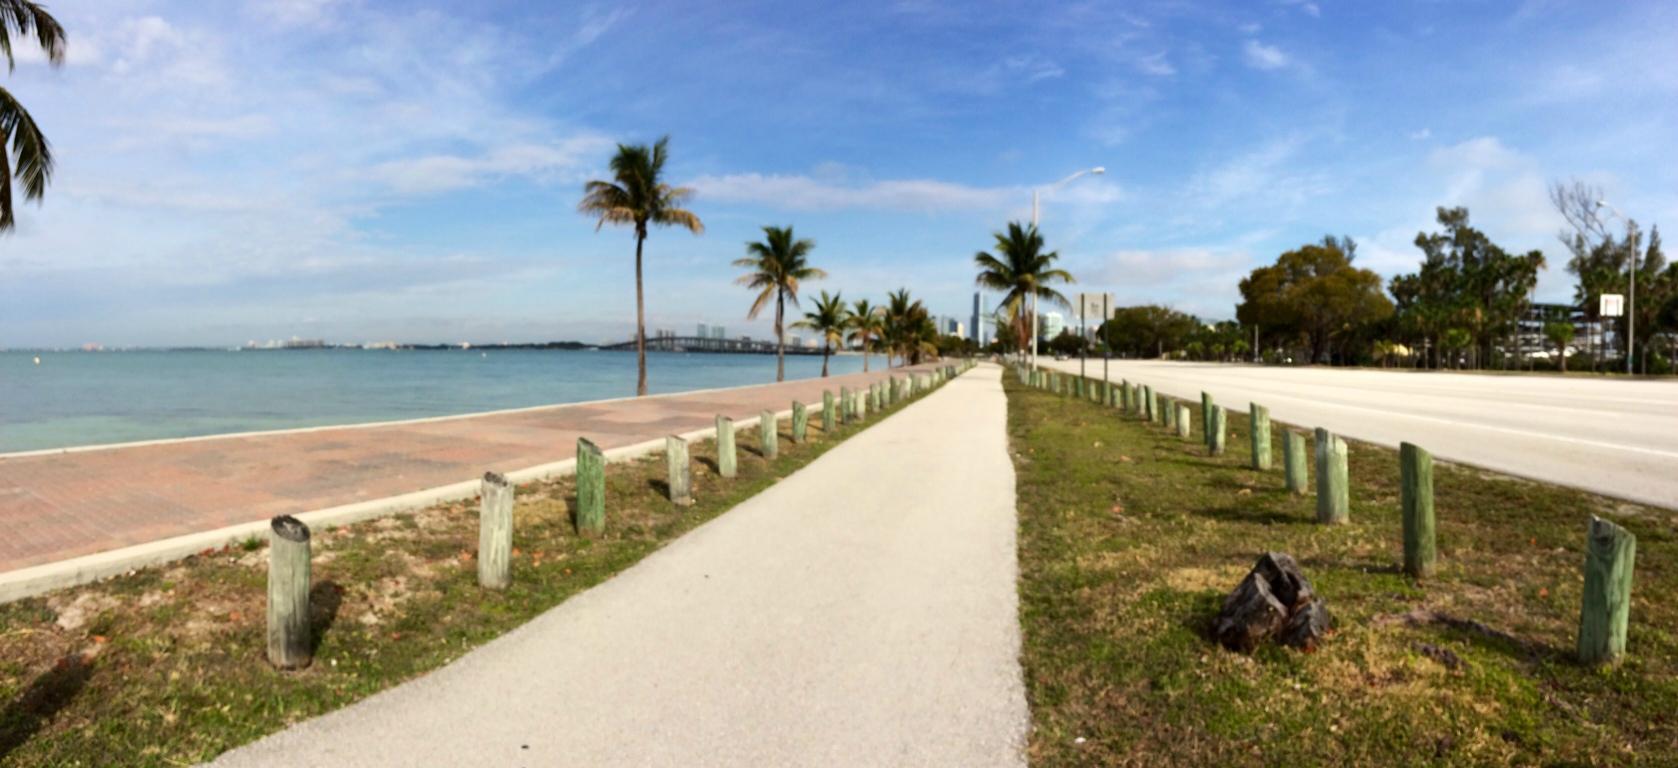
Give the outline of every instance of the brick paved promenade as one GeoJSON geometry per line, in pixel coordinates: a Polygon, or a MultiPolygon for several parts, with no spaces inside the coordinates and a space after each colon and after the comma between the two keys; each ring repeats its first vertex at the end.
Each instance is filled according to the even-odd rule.
{"type": "Polygon", "coordinates": [[[0,458],[0,525],[9,535],[0,538],[0,573],[201,531],[397,495],[478,478],[485,470],[511,471],[572,458],[578,436],[587,436],[605,450],[709,427],[718,413],[739,419],[755,417],[764,409],[787,410],[794,399],[819,405],[823,389],[857,388],[890,375],[887,371],[714,391],[572,405],[408,423],[342,427],[277,434],[232,436],[76,452],[0,458]]]}

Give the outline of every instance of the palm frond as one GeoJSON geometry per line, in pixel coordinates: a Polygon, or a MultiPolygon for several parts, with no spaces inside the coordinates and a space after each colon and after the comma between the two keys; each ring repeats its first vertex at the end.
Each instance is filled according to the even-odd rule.
{"type": "Polygon", "coordinates": [[[16,70],[12,39],[13,33],[25,38],[33,34],[36,41],[47,55],[49,62],[55,66],[62,65],[65,59],[67,44],[67,35],[60,23],[41,5],[30,0],[0,0],[0,51],[7,59],[9,71],[16,70]]]}
{"type": "Polygon", "coordinates": [[[14,204],[11,183],[13,175],[23,187],[25,200],[41,200],[55,168],[49,143],[31,116],[7,89],[0,88],[0,151],[5,157],[0,159],[0,202],[0,232],[15,227],[14,204]]]}

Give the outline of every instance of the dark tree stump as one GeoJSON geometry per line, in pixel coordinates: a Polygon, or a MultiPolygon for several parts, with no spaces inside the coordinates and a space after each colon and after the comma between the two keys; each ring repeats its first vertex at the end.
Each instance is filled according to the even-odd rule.
{"type": "Polygon", "coordinates": [[[1220,643],[1228,649],[1248,654],[1283,626],[1288,616],[1288,609],[1274,597],[1268,582],[1255,571],[1248,574],[1232,594],[1227,598],[1214,626],[1214,633],[1220,643]]]}
{"type": "Polygon", "coordinates": [[[1216,640],[1230,650],[1248,654],[1268,638],[1302,650],[1313,650],[1332,626],[1332,619],[1295,560],[1285,553],[1267,552],[1259,558],[1249,573],[1227,598],[1214,624],[1213,633],[1216,640]]]}

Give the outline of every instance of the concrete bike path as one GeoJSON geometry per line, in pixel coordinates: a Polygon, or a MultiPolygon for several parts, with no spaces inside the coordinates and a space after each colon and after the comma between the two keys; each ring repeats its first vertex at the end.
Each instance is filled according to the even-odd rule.
{"type": "Polygon", "coordinates": [[[1007,453],[1006,406],[997,367],[979,367],[832,450],[807,467],[602,584],[434,673],[226,754],[217,766],[864,766],[1022,766],[1028,715],[1018,657],[1014,473],[1007,453]]]}

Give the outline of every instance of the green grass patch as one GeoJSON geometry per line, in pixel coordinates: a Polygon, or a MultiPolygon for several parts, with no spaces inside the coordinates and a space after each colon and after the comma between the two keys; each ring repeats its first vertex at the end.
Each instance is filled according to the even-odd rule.
{"type": "Polygon", "coordinates": [[[679,509],[666,499],[664,456],[607,465],[606,534],[593,539],[577,536],[571,520],[576,491],[571,477],[517,488],[512,587],[500,593],[479,588],[476,581],[477,501],[459,502],[339,528],[314,530],[312,616],[318,645],[310,668],[287,674],[271,669],[265,655],[267,540],[244,541],[184,561],[0,607],[0,764],[11,766],[191,765],[302,720],[336,709],[441,666],[609,577],[800,468],[889,411],[823,434],[819,414],[812,414],[806,443],[792,443],[790,419],[780,419],[779,458],[771,464],[760,456],[757,428],[737,429],[738,477],[719,477],[713,440],[692,444],[694,506],[679,509]]]}
{"type": "Polygon", "coordinates": [[[1025,387],[1007,373],[1010,438],[1018,476],[1020,593],[1026,679],[1033,721],[1028,753],[1033,765],[1670,765],[1678,760],[1678,535],[1675,513],[1439,461],[1435,471],[1439,573],[1422,583],[1403,575],[1397,451],[1351,442],[1351,525],[1317,526],[1313,499],[1283,489],[1280,422],[1273,433],[1274,470],[1252,471],[1246,414],[1230,413],[1226,456],[1208,457],[1201,438],[1198,402],[1192,402],[1194,433],[1188,440],[1102,405],[1025,387]],[[1266,646],[1250,657],[1225,651],[1208,638],[1221,601],[1265,550],[1287,551],[1298,559],[1338,622],[1337,632],[1314,654],[1266,646]],[[1586,527],[1591,513],[1614,519],[1639,537],[1628,657],[1617,668],[1586,669],[1574,662],[1586,527]]]}

